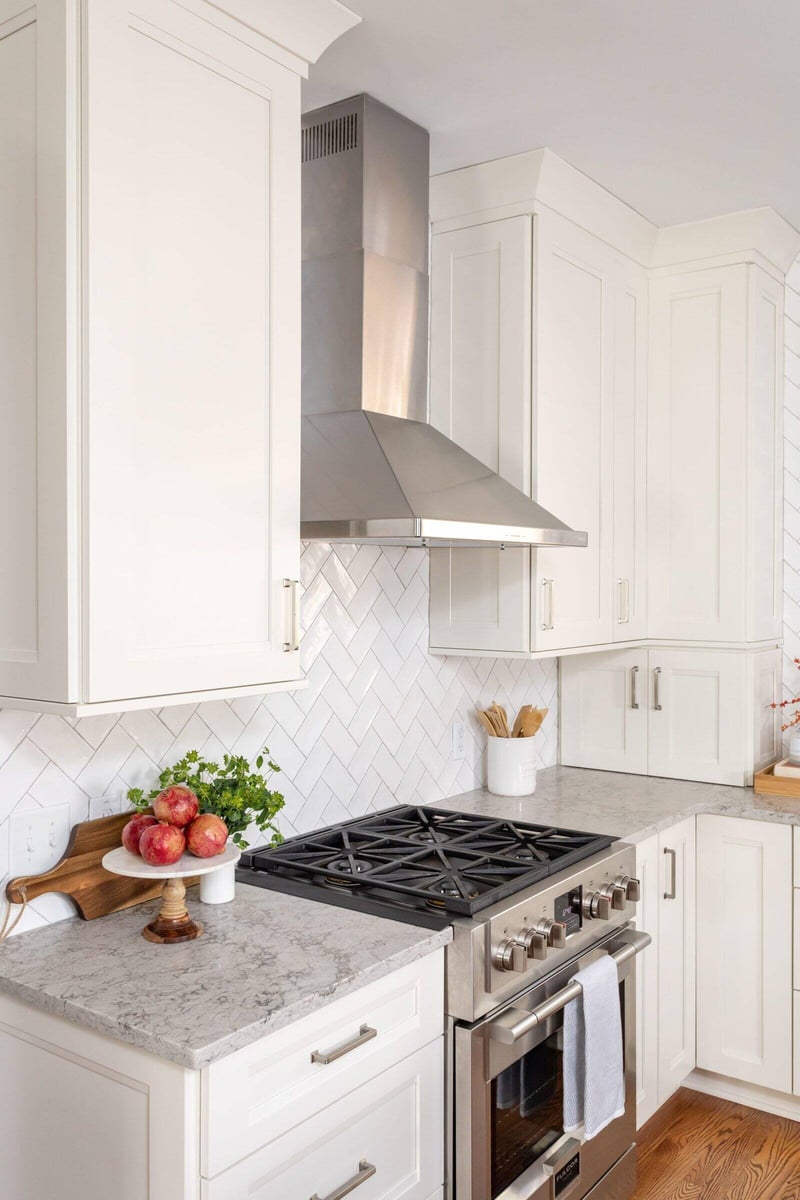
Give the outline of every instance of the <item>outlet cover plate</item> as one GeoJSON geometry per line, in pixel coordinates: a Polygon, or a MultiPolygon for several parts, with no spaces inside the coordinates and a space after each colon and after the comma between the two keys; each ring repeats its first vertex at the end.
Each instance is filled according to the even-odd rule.
{"type": "Polygon", "coordinates": [[[70,805],[59,804],[41,808],[24,810],[12,814],[9,821],[9,872],[12,877],[42,874],[56,865],[65,852],[69,837],[71,821],[70,805]]]}

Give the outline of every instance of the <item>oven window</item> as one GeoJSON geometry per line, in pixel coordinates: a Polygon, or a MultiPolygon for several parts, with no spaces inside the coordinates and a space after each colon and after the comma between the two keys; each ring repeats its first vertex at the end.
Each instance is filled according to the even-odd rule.
{"type": "MultiPolygon", "coordinates": [[[[535,1163],[563,1134],[563,1080],[562,1065],[563,1035],[560,1020],[559,1027],[545,1040],[526,1053],[491,1081],[491,1194],[493,1200],[535,1163]]],[[[623,1032],[625,1025],[624,984],[620,984],[620,1000],[623,1032]]]]}
{"type": "Polygon", "coordinates": [[[491,1112],[492,1128],[492,1198],[496,1197],[536,1161],[563,1134],[563,1096],[559,1032],[547,1039],[501,1073],[492,1082],[491,1112]]]}

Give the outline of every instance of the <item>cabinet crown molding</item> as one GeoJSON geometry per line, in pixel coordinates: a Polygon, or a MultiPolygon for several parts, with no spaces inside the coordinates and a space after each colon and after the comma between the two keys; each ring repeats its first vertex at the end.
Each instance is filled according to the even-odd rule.
{"type": "Polygon", "coordinates": [[[773,209],[768,206],[660,228],[546,147],[432,176],[429,213],[436,233],[522,213],[552,209],[647,268],[687,267],[691,264],[708,265],[715,260],[753,261],[757,258],[783,277],[800,252],[800,233],[773,209]]]}
{"type": "Polygon", "coordinates": [[[343,34],[361,22],[361,17],[337,0],[199,0],[203,7],[209,7],[235,20],[280,46],[306,64],[306,76],[308,65],[315,63],[324,50],[343,34]]]}

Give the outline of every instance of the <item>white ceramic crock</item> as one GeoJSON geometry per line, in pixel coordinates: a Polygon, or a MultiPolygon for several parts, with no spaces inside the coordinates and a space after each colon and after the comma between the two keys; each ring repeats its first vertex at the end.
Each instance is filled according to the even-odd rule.
{"type": "Polygon", "coordinates": [[[531,737],[507,738],[497,737],[489,737],[487,755],[487,789],[495,795],[506,796],[522,796],[534,793],[536,784],[536,763],[535,738],[531,737]]]}

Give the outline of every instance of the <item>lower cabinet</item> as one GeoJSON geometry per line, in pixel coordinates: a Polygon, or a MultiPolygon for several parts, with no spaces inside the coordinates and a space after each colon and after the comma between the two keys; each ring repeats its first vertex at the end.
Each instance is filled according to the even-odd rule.
{"type": "Polygon", "coordinates": [[[778,756],[777,721],[769,703],[780,693],[780,656],[778,650],[730,651],[675,647],[641,648],[561,658],[560,672],[561,763],[568,765],[742,786],[752,783],[753,772],[778,756]]]}
{"type": "Polygon", "coordinates": [[[697,818],[698,888],[698,988],[697,1067],[748,1083],[786,1093],[792,1093],[792,1036],[793,1014],[792,939],[793,876],[792,871],[792,829],[785,825],[703,814],[697,818]]]}
{"type": "Polygon", "coordinates": [[[4,1118],[0,1149],[0,1193],[16,1200],[105,1200],[112,1193],[116,1200],[289,1200],[342,1195],[368,1183],[361,1194],[370,1200],[442,1200],[444,1173],[444,951],[438,951],[370,984],[197,1072],[0,995],[0,1078],[16,1100],[4,1118]]]}
{"type": "Polygon", "coordinates": [[[695,883],[695,818],[689,818],[637,845],[637,871],[641,886],[641,899],[636,923],[653,937],[653,945],[637,960],[637,1125],[642,1125],[673,1093],[695,1066],[695,998],[696,980],[695,926],[696,906],[695,883]]]}

